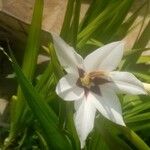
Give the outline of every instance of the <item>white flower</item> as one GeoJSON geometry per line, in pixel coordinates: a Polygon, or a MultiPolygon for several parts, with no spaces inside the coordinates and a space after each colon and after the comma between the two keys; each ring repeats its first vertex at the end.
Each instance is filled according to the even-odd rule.
{"type": "Polygon", "coordinates": [[[118,98],[115,92],[120,92],[132,94],[144,94],[146,93],[141,82],[132,74],[128,72],[111,71],[117,68],[117,66],[121,60],[123,55],[123,51],[124,45],[121,41],[111,43],[99,48],[87,56],[83,59],[80,55],[76,53],[74,49],[65,43],[59,36],[53,35],[54,46],[60,63],[64,68],[68,74],[61,78],[57,85],[56,89],[56,93],[63,99],[67,101],[75,101],[74,105],[76,111],[74,115],[74,119],[76,128],[81,144],[81,148],[84,148],[86,138],[93,128],[96,110],[97,110],[104,116],[108,119],[120,125],[125,126],[125,124],[123,120],[121,106],[118,98]]]}

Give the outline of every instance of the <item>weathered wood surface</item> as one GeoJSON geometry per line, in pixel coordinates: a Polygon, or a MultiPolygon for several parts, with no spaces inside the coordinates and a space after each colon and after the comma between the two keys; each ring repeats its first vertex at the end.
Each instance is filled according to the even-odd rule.
{"type": "MultiPolygon", "coordinates": [[[[45,0],[45,3],[43,19],[43,29],[44,29],[48,31],[54,30],[52,31],[56,32],[61,29],[61,24],[62,24],[67,1],[65,0],[45,0]]],[[[1,11],[11,15],[20,20],[27,23],[30,23],[33,9],[34,1],[35,0],[28,0],[24,1],[16,0],[0,0],[3,2],[1,2],[2,4],[1,11]]]]}

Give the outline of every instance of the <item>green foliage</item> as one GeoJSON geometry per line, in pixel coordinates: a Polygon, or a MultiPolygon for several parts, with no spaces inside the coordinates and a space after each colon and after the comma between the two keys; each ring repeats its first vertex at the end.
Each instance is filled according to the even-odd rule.
{"type": "MultiPolygon", "coordinates": [[[[42,128],[45,138],[45,139],[51,148],[56,149],[61,149],[59,150],[67,149],[67,148],[71,149],[71,147],[67,145],[67,138],[65,142],[65,136],[61,134],[58,128],[58,119],[54,112],[51,109],[40,94],[38,92],[26,78],[17,64],[14,59],[13,59],[12,64],[14,70],[17,76],[18,81],[19,81],[22,91],[32,112],[38,120],[42,128]],[[57,139],[57,144],[56,142],[57,139]]],[[[13,55],[12,57],[13,58],[13,55]]]]}
{"type": "MultiPolygon", "coordinates": [[[[41,27],[42,21],[43,7],[44,3],[43,0],[36,0],[35,3],[35,7],[34,9],[33,16],[28,38],[24,56],[22,69],[26,77],[31,81],[32,81],[34,74],[36,66],[37,58],[39,52],[40,42],[41,27]]],[[[13,114],[11,118],[11,126],[10,133],[8,138],[10,141],[10,142],[7,143],[11,143],[11,141],[17,134],[18,130],[21,130],[18,128],[22,128],[23,124],[24,124],[25,120],[22,120],[22,115],[24,112],[25,108],[26,108],[23,94],[19,86],[18,88],[17,97],[17,101],[13,102],[12,101],[13,109],[14,109],[12,113],[13,114]]]]}
{"type": "MultiPolygon", "coordinates": [[[[22,70],[21,70],[11,53],[12,65],[14,70],[19,84],[17,95],[12,97],[11,111],[10,130],[5,128],[1,130],[0,135],[3,134],[3,139],[0,137],[0,145],[4,149],[9,149],[13,146],[16,149],[35,149],[72,150],[70,149],[78,150],[81,148],[74,124],[73,115],[74,111],[73,104],[61,100],[55,93],[55,88],[58,81],[65,73],[58,61],[53,47],[52,42],[48,45],[48,54],[50,57],[50,61],[45,70],[38,78],[34,77],[36,66],[37,57],[39,53],[41,27],[44,2],[43,0],[35,0],[35,6],[24,56],[22,70]],[[8,138],[6,138],[4,144],[1,142],[6,137],[8,131],[9,133],[8,138]],[[37,80],[34,87],[32,81],[36,78],[37,80]]],[[[119,67],[120,70],[126,70],[132,73],[144,82],[150,83],[150,69],[149,65],[150,57],[141,55],[143,51],[149,50],[149,47],[146,47],[150,39],[150,19],[144,28],[144,24],[149,12],[149,0],[145,0],[129,17],[128,15],[134,2],[138,0],[93,0],[89,3],[89,7],[83,19],[80,22],[80,12],[82,1],[80,0],[68,0],[66,12],[60,35],[63,39],[80,52],[80,54],[85,55],[106,43],[113,41],[124,39],[133,28],[136,20],[142,10],[145,10],[145,15],[141,23],[141,27],[132,48],[127,52],[124,55],[123,61],[119,67]]],[[[122,104],[124,120],[128,127],[126,128],[115,125],[100,115],[96,118],[94,131],[89,136],[86,142],[85,150],[107,150],[111,149],[130,150],[138,149],[147,150],[149,149],[148,144],[150,137],[148,133],[150,126],[150,95],[142,96],[120,95],[120,100],[122,104]]]]}

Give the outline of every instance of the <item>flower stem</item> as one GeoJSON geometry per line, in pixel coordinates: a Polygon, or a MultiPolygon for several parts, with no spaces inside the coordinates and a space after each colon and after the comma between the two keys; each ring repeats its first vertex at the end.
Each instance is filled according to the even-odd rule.
{"type": "Polygon", "coordinates": [[[127,138],[131,143],[135,145],[137,149],[142,150],[150,150],[150,147],[138,136],[135,132],[128,128],[122,128],[122,131],[124,132],[122,132],[127,138]]]}

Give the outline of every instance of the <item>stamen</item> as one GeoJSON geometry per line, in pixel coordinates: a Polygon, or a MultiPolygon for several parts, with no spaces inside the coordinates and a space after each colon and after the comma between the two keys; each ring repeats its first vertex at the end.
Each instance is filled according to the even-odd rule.
{"type": "Polygon", "coordinates": [[[89,75],[87,74],[86,74],[81,78],[80,79],[82,86],[84,86],[88,88],[92,87],[91,86],[91,80],[89,75]]]}
{"type": "Polygon", "coordinates": [[[98,77],[107,76],[107,72],[101,71],[92,71],[94,72],[90,72],[89,75],[91,79],[98,77]]]}

